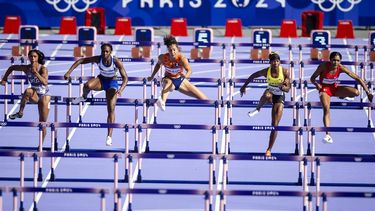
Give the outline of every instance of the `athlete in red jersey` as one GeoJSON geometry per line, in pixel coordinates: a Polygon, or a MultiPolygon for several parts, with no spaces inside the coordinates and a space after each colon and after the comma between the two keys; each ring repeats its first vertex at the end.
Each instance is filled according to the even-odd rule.
{"type": "MultiPolygon", "coordinates": [[[[363,80],[340,63],[343,56],[338,52],[332,52],[330,55],[330,61],[321,63],[313,74],[310,79],[311,81],[316,87],[320,94],[320,100],[322,104],[323,110],[323,122],[325,127],[330,127],[330,97],[335,96],[341,98],[351,97],[355,97],[359,95],[359,92],[356,88],[348,86],[342,86],[337,83],[340,73],[344,73],[354,79],[362,86],[366,93],[370,102],[372,103],[373,95],[368,88],[363,80]],[[320,76],[319,83],[316,82],[316,78],[320,76]]],[[[324,143],[333,143],[332,137],[330,136],[329,132],[326,132],[326,136],[322,139],[324,143]]]]}
{"type": "Polygon", "coordinates": [[[165,102],[169,94],[173,90],[177,90],[186,95],[199,99],[203,100],[208,98],[197,87],[192,84],[187,80],[190,76],[192,74],[192,70],[185,56],[180,53],[179,49],[178,44],[176,40],[173,36],[165,36],[164,39],[164,43],[167,47],[168,53],[163,54],[159,55],[157,64],[155,66],[152,75],[148,77],[148,81],[151,81],[159,70],[162,64],[165,68],[165,76],[162,81],[163,83],[163,87],[161,93],[161,97],[159,97],[156,103],[164,112],[165,108],[165,102]]]}

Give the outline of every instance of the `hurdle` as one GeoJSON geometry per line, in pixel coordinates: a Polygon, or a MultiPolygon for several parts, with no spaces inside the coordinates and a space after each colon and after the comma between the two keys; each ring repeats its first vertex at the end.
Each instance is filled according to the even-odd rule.
{"type": "Polygon", "coordinates": [[[228,160],[238,160],[261,161],[297,161],[303,165],[300,171],[299,175],[298,182],[293,185],[302,186],[304,194],[292,195],[294,194],[289,194],[285,195],[294,196],[303,196],[303,207],[305,211],[309,205],[311,200],[306,193],[308,192],[307,171],[307,160],[309,159],[301,154],[297,156],[283,155],[282,154],[274,156],[268,157],[258,153],[237,153],[235,154],[226,154],[222,156],[223,164],[224,164],[223,169],[223,184],[222,189],[220,193],[220,211],[226,211],[226,193],[231,196],[230,192],[234,195],[240,195],[261,196],[271,196],[275,194],[266,195],[267,192],[259,191],[250,191],[245,193],[239,194],[242,191],[234,191],[232,192],[227,190],[227,185],[230,184],[228,177],[228,160]],[[255,195],[250,195],[249,192],[254,194],[255,195]]]}
{"type": "MultiPolygon", "coordinates": [[[[314,158],[315,154],[311,156],[316,160],[312,160],[312,166],[316,166],[316,173],[315,178],[312,171],[310,185],[316,185],[315,191],[316,197],[316,210],[320,209],[321,202],[320,197],[322,197],[323,204],[322,205],[323,211],[327,211],[327,196],[334,197],[354,197],[369,198],[373,198],[375,194],[374,192],[322,192],[320,188],[321,185],[332,186],[336,184],[323,184],[319,181],[321,181],[320,177],[321,173],[321,161],[330,162],[353,162],[357,163],[370,162],[374,164],[375,160],[373,155],[348,155],[328,156],[324,156],[318,155],[314,158]],[[316,183],[313,181],[316,177],[316,183]]],[[[356,184],[351,185],[357,187],[375,187],[375,184],[360,184],[356,183],[356,184]]],[[[345,185],[349,185],[340,183],[336,186],[345,185]]]]}
{"type": "MultiPolygon", "coordinates": [[[[24,195],[23,192],[34,192],[34,209],[36,209],[36,192],[60,192],[58,191],[48,191],[42,188],[37,188],[37,183],[39,175],[37,177],[37,166],[38,158],[46,157],[50,157],[52,158],[56,157],[73,158],[114,158],[114,189],[118,189],[118,159],[121,158],[121,154],[116,153],[100,152],[85,152],[77,153],[55,152],[40,152],[34,153],[36,152],[18,151],[0,151],[0,157],[20,157],[20,187],[15,193],[20,191],[20,210],[23,210],[24,195]],[[33,183],[33,187],[29,189],[24,187],[24,179],[25,181],[24,172],[24,157],[33,157],[34,168],[33,183]]],[[[50,181],[54,181],[55,177],[53,169],[53,163],[51,163],[51,174],[50,181]]],[[[14,199],[14,204],[13,202],[14,207],[17,207],[17,199],[14,199]]],[[[118,195],[114,194],[115,199],[115,203],[117,203],[117,196],[118,195]]],[[[86,191],[86,193],[100,193],[98,192],[94,192],[86,191]]],[[[66,191],[69,192],[74,192],[72,191],[66,191]]]]}

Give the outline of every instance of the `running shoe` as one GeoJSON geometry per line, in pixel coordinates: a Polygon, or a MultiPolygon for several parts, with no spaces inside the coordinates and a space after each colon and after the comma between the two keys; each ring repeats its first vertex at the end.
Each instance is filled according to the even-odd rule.
{"type": "Polygon", "coordinates": [[[271,151],[270,150],[266,150],[265,156],[268,157],[272,156],[271,155],[271,151]]]}
{"type": "Polygon", "coordinates": [[[112,144],[112,138],[109,136],[107,136],[106,141],[106,146],[111,146],[112,144]]]}
{"type": "Polygon", "coordinates": [[[13,120],[17,118],[22,118],[23,115],[18,112],[16,113],[15,113],[11,115],[9,115],[9,119],[13,120]]]}
{"type": "Polygon", "coordinates": [[[166,109],[165,102],[159,97],[156,102],[157,106],[163,111],[167,110],[166,109]]]}
{"type": "Polygon", "coordinates": [[[347,97],[343,98],[344,100],[349,101],[354,101],[354,97],[347,97]]]}
{"type": "Polygon", "coordinates": [[[251,117],[252,117],[259,113],[260,112],[256,109],[255,109],[252,111],[248,112],[248,116],[251,117]]]}
{"type": "Polygon", "coordinates": [[[82,97],[78,97],[72,100],[72,103],[75,104],[79,104],[81,102],[85,102],[86,100],[86,98],[85,98],[81,96],[82,97]]]}
{"type": "Polygon", "coordinates": [[[328,134],[326,134],[322,141],[324,142],[322,143],[331,144],[333,143],[333,141],[332,137],[328,134]]]}

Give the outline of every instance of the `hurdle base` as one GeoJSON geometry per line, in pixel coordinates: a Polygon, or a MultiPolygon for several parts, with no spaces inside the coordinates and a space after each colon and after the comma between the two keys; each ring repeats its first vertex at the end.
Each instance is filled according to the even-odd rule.
{"type": "Polygon", "coordinates": [[[69,140],[66,140],[66,145],[65,150],[66,152],[70,151],[70,147],[69,140]]]}
{"type": "Polygon", "coordinates": [[[302,174],[303,173],[299,172],[299,176],[297,181],[297,185],[302,185],[302,174]]]}
{"type": "Polygon", "coordinates": [[[310,144],[308,144],[306,155],[309,155],[310,157],[311,153],[310,144]]]}
{"type": "Polygon", "coordinates": [[[150,152],[149,141],[146,141],[146,147],[145,152],[150,152]]]}
{"type": "Polygon", "coordinates": [[[37,206],[37,202],[35,200],[33,203],[33,211],[37,211],[38,210],[37,206]]]}
{"type": "Polygon", "coordinates": [[[295,145],[295,149],[294,153],[295,155],[299,155],[298,144],[295,145]]]}
{"type": "Polygon", "coordinates": [[[39,171],[37,180],[41,182],[42,181],[43,181],[42,171],[40,167],[39,170],[39,171]]]}
{"type": "Polygon", "coordinates": [[[55,169],[51,168],[51,172],[50,181],[55,181],[55,177],[54,170],[55,169]]]}
{"type": "Polygon", "coordinates": [[[20,201],[20,206],[19,211],[24,211],[24,205],[23,207],[24,202],[22,201],[20,201]]]}
{"type": "Polygon", "coordinates": [[[58,146],[57,137],[54,141],[54,150],[57,151],[58,151],[58,146]]]}
{"type": "Polygon", "coordinates": [[[311,186],[315,186],[316,185],[314,177],[314,174],[311,174],[310,182],[309,185],[311,186]]]}
{"type": "Polygon", "coordinates": [[[135,182],[139,183],[143,183],[142,182],[141,169],[140,171],[139,169],[137,177],[137,181],[135,182]]]}

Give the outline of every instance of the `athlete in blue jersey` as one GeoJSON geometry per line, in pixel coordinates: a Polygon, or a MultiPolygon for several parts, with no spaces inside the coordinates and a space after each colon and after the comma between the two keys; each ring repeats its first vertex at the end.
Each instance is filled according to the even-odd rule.
{"type": "MultiPolygon", "coordinates": [[[[81,64],[93,63],[97,63],[100,73],[97,77],[91,79],[84,84],[83,91],[83,96],[73,99],[72,103],[77,104],[86,100],[88,95],[91,90],[99,91],[104,90],[106,94],[107,106],[107,113],[108,111],[107,122],[110,123],[115,123],[115,106],[117,101],[117,97],[121,95],[126,86],[128,82],[128,77],[126,72],[121,61],[116,57],[111,54],[113,49],[111,44],[105,43],[101,45],[101,55],[89,57],[82,58],[74,62],[64,76],[65,80],[69,79],[71,72],[77,67],[81,64]],[[120,88],[117,81],[117,73],[119,72],[122,78],[122,83],[120,88]]],[[[108,146],[112,145],[112,136],[113,128],[108,128],[106,143],[108,146]]]]}
{"type": "MultiPolygon", "coordinates": [[[[46,122],[48,118],[50,98],[48,86],[48,71],[44,64],[44,54],[40,51],[35,49],[28,52],[28,58],[31,64],[25,65],[14,65],[10,66],[4,75],[1,81],[1,85],[5,85],[8,77],[12,71],[23,71],[26,75],[31,86],[24,91],[21,101],[19,111],[11,115],[9,115],[9,119],[13,120],[17,118],[22,118],[24,113],[24,109],[27,102],[38,103],[39,119],[40,122],[46,122]]],[[[46,129],[44,126],[42,130],[43,134],[43,142],[46,134],[46,129]]]]}

